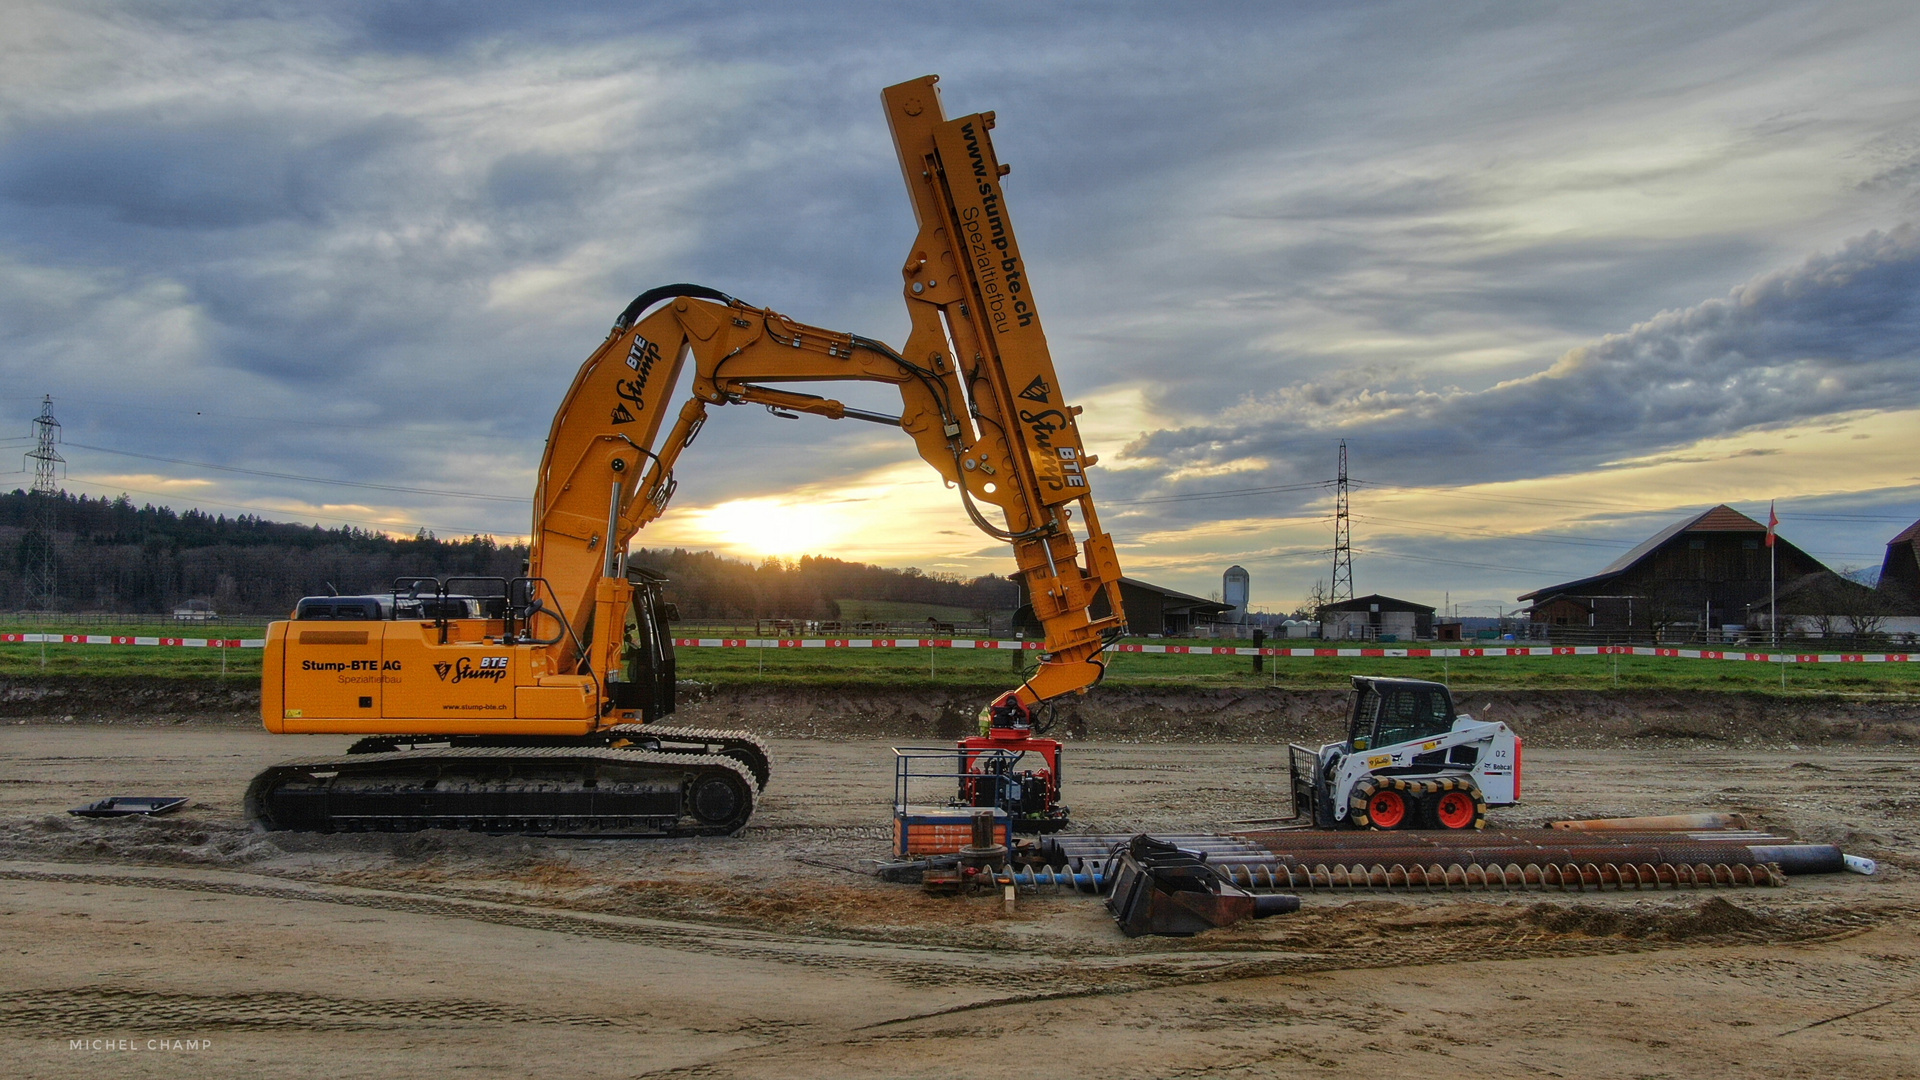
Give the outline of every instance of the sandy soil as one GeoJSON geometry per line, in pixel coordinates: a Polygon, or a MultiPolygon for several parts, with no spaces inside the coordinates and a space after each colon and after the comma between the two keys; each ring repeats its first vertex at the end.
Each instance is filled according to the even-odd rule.
{"type": "MultiPolygon", "coordinates": [[[[1063,1070],[1113,1077],[1408,1074],[1503,1076],[1920,1076],[1920,752],[1910,747],[1745,745],[1640,737],[1610,748],[1528,748],[1526,806],[1496,814],[1496,824],[1529,825],[1564,816],[1740,809],[1764,825],[1882,859],[1882,875],[1797,878],[1785,888],[1637,894],[1308,895],[1301,913],[1188,939],[1123,939],[1093,898],[1024,895],[1012,914],[995,898],[934,899],[866,873],[887,848],[891,763],[885,740],[780,739],[775,782],[743,837],[697,842],[570,841],[432,834],[391,837],[257,836],[242,824],[238,797],[252,772],[279,758],[343,748],[347,739],[274,737],[248,726],[123,723],[0,726],[0,1071],[10,1076],[527,1075],[532,1061],[556,1076],[1004,1076],[1063,1070]],[[188,795],[188,809],[154,821],[85,822],[62,811],[109,793],[188,795]]],[[[1067,778],[1076,819],[1093,831],[1204,831],[1284,811],[1283,753],[1272,745],[1091,743],[1072,746],[1067,778]]]]}

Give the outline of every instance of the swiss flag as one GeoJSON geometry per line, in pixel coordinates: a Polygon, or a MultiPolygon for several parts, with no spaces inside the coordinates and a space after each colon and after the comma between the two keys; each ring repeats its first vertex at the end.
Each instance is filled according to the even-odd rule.
{"type": "Polygon", "coordinates": [[[1777,515],[1774,510],[1774,504],[1770,500],[1769,519],[1765,543],[1770,549],[1775,543],[1775,534],[1778,523],[1777,515]]]}

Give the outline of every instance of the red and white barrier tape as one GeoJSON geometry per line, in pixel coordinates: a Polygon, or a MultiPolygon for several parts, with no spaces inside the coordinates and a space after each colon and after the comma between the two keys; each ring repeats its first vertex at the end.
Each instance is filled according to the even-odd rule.
{"type": "MultiPolygon", "coordinates": [[[[1909,662],[1920,658],[1920,654],[1894,653],[1768,653],[1638,646],[1553,646],[1430,648],[1342,647],[1250,647],[1123,643],[1110,646],[1107,651],[1121,653],[1234,656],[1303,657],[1475,658],[1589,655],[1651,656],[1690,659],[1796,663],[1909,662]]],[[[1043,644],[1037,641],[978,639],[801,639],[675,638],[675,647],[803,648],[929,648],[1042,650],[1043,644]]]]}
{"type": "Polygon", "coordinates": [[[0,633],[0,643],[90,644],[95,645],[152,646],[261,649],[265,647],[265,639],[186,638],[147,636],[15,633],[0,633]]]}
{"type": "MultiPolygon", "coordinates": [[[[1609,655],[1781,663],[1903,663],[1920,661],[1920,653],[1773,653],[1638,646],[1539,646],[1438,648],[1334,647],[1251,647],[1121,643],[1108,647],[1110,652],[1125,653],[1293,658],[1332,657],[1429,658],[1452,659],[1609,655]]],[[[1044,645],[1037,641],[980,639],[832,638],[810,639],[784,638],[675,638],[676,648],[915,648],[980,649],[1041,651],[1044,645]]],[[[148,636],[15,633],[0,633],[0,644],[68,644],[263,649],[266,639],[183,638],[148,636]]]]}

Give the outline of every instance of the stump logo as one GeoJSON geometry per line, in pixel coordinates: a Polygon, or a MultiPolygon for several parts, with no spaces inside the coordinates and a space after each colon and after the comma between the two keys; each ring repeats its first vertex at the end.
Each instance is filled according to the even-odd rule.
{"type": "Polygon", "coordinates": [[[508,656],[480,656],[477,666],[471,657],[460,657],[455,663],[436,662],[433,667],[440,679],[456,684],[469,680],[504,681],[508,667],[508,656]]]}

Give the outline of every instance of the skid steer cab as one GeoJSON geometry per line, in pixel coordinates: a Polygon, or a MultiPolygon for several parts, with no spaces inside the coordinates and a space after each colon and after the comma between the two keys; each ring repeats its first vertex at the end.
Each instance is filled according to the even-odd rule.
{"type": "Polygon", "coordinates": [[[1288,748],[1294,816],[1319,827],[1464,830],[1484,828],[1487,808],[1516,804],[1520,793],[1522,743],[1504,723],[1479,721],[1456,710],[1446,685],[1419,680],[1355,676],[1346,740],[1314,749],[1295,744],[1288,748]]]}

